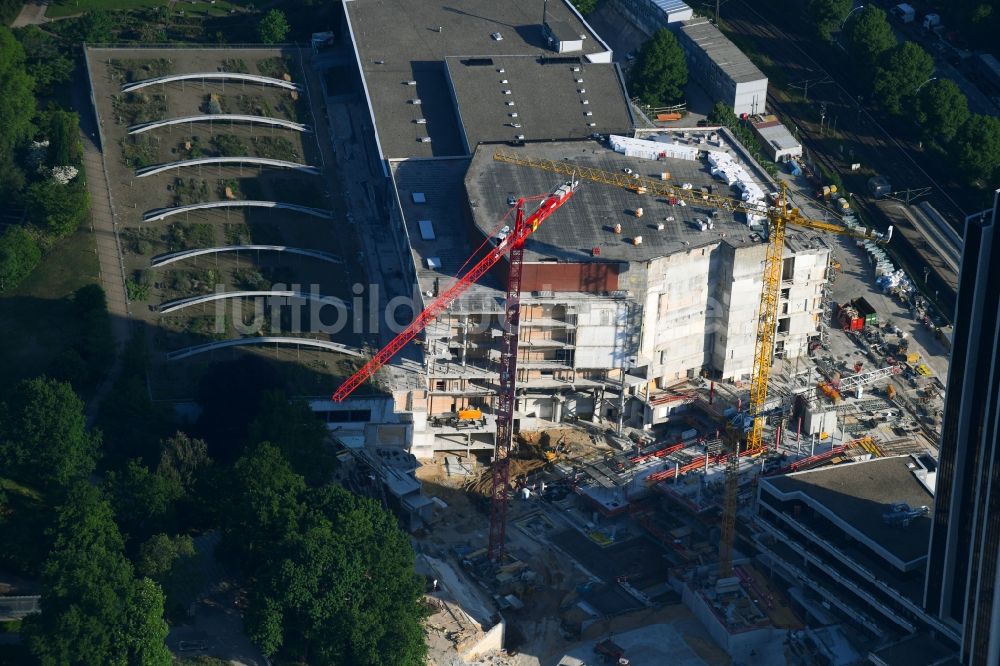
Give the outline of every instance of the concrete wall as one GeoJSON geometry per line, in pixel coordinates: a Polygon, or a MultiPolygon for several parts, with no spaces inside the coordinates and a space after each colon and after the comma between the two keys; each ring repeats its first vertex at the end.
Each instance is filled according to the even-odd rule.
{"type": "Polygon", "coordinates": [[[732,104],[734,112],[738,116],[744,113],[752,115],[765,112],[768,80],[764,78],[759,80],[737,83],[732,99],[726,99],[725,101],[732,104]]]}

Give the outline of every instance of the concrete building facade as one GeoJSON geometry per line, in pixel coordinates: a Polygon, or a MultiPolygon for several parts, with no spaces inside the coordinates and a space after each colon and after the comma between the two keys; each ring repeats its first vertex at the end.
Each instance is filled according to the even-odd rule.
{"type": "Polygon", "coordinates": [[[767,77],[727,38],[707,19],[698,17],[681,22],[675,26],[680,43],[685,53],[692,78],[702,85],[716,101],[722,101],[731,106],[736,115],[761,113],[765,111],[767,95],[767,77]]]}

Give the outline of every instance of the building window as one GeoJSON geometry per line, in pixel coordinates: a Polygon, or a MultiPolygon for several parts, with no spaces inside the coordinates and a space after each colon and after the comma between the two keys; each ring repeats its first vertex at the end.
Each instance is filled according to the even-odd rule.
{"type": "Polygon", "coordinates": [[[445,391],[446,389],[446,381],[444,380],[436,380],[435,383],[435,390],[440,391],[445,391]]]}

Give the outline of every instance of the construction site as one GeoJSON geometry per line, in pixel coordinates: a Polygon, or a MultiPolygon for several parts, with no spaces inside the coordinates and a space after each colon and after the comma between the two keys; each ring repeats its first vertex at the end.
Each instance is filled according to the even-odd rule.
{"type": "MultiPolygon", "coordinates": [[[[885,255],[893,230],[865,228],[836,198],[806,180],[774,179],[725,127],[647,128],[630,103],[609,48],[568,2],[539,3],[537,17],[518,5],[466,2],[458,13],[432,2],[397,1],[389,22],[380,3],[345,3],[345,19],[356,59],[364,128],[349,149],[378,157],[387,199],[384,214],[354,222],[384,239],[379,261],[398,261],[399,271],[379,271],[416,300],[411,324],[382,338],[356,374],[312,408],[328,417],[349,486],[392,507],[412,533],[432,612],[427,624],[432,664],[581,664],[608,659],[630,664],[852,663],[922,622],[864,610],[869,600],[832,605],[794,583],[796,566],[778,557],[760,498],[767,484],[860,465],[889,479],[880,501],[896,526],[905,506],[921,521],[927,503],[903,476],[927,475],[939,435],[948,336],[927,326],[922,300],[885,255]],[[860,615],[879,631],[856,631],[860,615]]],[[[827,494],[813,499],[834,514],[866,491],[860,488],[840,498],[827,494]]],[[[914,575],[907,564],[898,584],[914,575]]],[[[843,594],[865,594],[857,584],[843,594]]]]}

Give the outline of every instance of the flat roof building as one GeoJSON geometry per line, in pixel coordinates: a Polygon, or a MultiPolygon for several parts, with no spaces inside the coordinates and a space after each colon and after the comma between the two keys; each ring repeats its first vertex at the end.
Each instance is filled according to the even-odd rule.
{"type": "MultiPolygon", "coordinates": [[[[379,153],[382,158],[458,156],[468,154],[463,141],[458,111],[444,61],[450,56],[484,60],[500,56],[532,56],[536,59],[557,55],[560,41],[566,40],[564,52],[571,51],[587,64],[604,63],[611,69],[611,50],[566,0],[548,2],[543,26],[542,4],[472,0],[446,2],[423,0],[350,0],[343,3],[370,112],[374,120],[379,153]],[[553,34],[559,43],[549,43],[553,34]],[[568,44],[576,39],[580,44],[568,44]]],[[[528,98],[526,77],[522,77],[518,106],[535,104],[544,109],[546,102],[544,95],[528,98]]],[[[500,92],[499,76],[479,93],[484,96],[500,92]]],[[[600,91],[607,101],[614,88],[600,91]]],[[[623,91],[617,104],[628,106],[623,91]]],[[[549,138],[571,138],[560,135],[549,138]]]]}
{"type": "Polygon", "coordinates": [[[896,456],[759,479],[754,541],[764,561],[789,582],[805,591],[802,606],[825,625],[829,612],[861,629],[860,642],[872,648],[890,644],[914,634],[936,634],[952,653],[957,633],[922,606],[923,585],[927,564],[927,547],[934,504],[933,487],[934,465],[927,457],[896,456]]]}
{"type": "Polygon", "coordinates": [[[606,64],[588,64],[584,58],[549,55],[534,56],[449,57],[445,59],[447,79],[455,100],[464,151],[470,154],[479,143],[520,142],[558,139],[585,139],[596,133],[604,134],[630,132],[633,124],[623,82],[617,67],[606,64]]]}
{"type": "Polygon", "coordinates": [[[695,18],[680,23],[677,31],[680,43],[687,57],[687,61],[692,77],[705,88],[714,99],[730,105],[736,115],[763,113],[766,107],[767,87],[767,78],[740,49],[719,31],[717,27],[704,18],[695,18]]]}
{"type": "Polygon", "coordinates": [[[775,162],[786,162],[792,159],[802,156],[803,151],[802,146],[776,116],[770,114],[752,117],[751,123],[755,133],[760,138],[763,151],[775,162]]]}
{"type": "Polygon", "coordinates": [[[633,22],[639,29],[650,35],[660,29],[665,29],[672,24],[691,19],[694,14],[692,8],[680,0],[610,0],[614,6],[633,22]]]}

